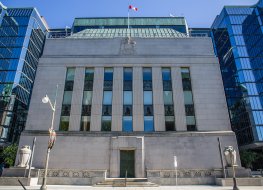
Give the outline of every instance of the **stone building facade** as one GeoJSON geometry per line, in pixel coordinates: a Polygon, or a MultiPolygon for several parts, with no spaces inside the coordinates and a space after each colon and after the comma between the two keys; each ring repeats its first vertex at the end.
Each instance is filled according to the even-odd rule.
{"type": "MultiPolygon", "coordinates": [[[[57,179],[70,178],[70,182],[63,183],[78,184],[95,183],[90,181],[80,182],[80,178],[87,178],[103,171],[108,178],[115,178],[124,177],[126,169],[130,178],[147,178],[159,184],[174,184],[174,156],[177,156],[179,177],[183,179],[190,179],[187,184],[212,184],[215,176],[222,176],[222,168],[218,143],[218,136],[224,146],[233,145],[237,150],[237,145],[235,135],[231,130],[221,76],[218,61],[214,54],[211,38],[206,37],[198,38],[185,37],[120,38],[93,38],[83,35],[77,38],[73,35],[63,39],[47,39],[42,57],[39,64],[27,121],[26,129],[22,134],[19,145],[31,144],[33,137],[37,137],[33,166],[37,168],[44,168],[45,159],[48,137],[48,130],[50,126],[52,114],[49,105],[43,104],[40,100],[47,94],[54,102],[56,87],[58,83],[58,93],[54,127],[57,132],[57,141],[51,152],[49,167],[49,184],[55,184],[62,183],[57,179]]],[[[238,165],[240,161],[238,156],[238,165]]]]}

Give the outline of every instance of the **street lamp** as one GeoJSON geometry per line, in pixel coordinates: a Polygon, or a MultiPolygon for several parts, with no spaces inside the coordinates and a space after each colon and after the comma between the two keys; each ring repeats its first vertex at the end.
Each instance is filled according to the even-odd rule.
{"type": "Polygon", "coordinates": [[[47,94],[46,96],[42,98],[42,103],[46,104],[49,103],[52,110],[52,116],[51,127],[49,129],[49,136],[47,152],[46,160],[45,165],[45,171],[42,183],[40,190],[47,190],[46,182],[47,180],[47,174],[49,158],[50,151],[52,148],[55,142],[56,138],[56,133],[54,129],[53,128],[54,119],[56,106],[56,102],[58,86],[57,84],[56,88],[56,92],[54,104],[53,105],[50,99],[47,94]]]}

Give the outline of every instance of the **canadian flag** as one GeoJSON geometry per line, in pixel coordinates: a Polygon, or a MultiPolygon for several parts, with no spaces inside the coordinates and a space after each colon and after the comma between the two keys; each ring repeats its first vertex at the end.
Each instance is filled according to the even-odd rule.
{"type": "Polygon", "coordinates": [[[131,9],[135,11],[138,11],[138,8],[134,7],[131,5],[129,5],[129,9],[131,9]]]}

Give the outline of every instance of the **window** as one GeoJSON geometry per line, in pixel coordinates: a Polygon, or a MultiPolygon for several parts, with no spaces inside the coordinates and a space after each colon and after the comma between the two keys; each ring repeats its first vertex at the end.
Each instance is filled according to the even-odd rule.
{"type": "Polygon", "coordinates": [[[124,91],[124,103],[122,104],[127,105],[132,105],[132,91],[124,91]]]}
{"type": "Polygon", "coordinates": [[[144,116],[144,130],[145,132],[149,132],[154,131],[154,127],[153,116],[144,116]]]}
{"type": "Polygon", "coordinates": [[[171,69],[169,68],[162,68],[163,86],[163,92],[164,108],[165,114],[164,112],[165,118],[165,125],[166,131],[175,131],[175,121],[174,112],[173,95],[172,88],[171,73],[171,69]]]}
{"type": "Polygon", "coordinates": [[[173,99],[172,95],[173,97],[172,91],[165,91],[163,92],[164,104],[167,105],[173,105],[173,99]]]}
{"type": "Polygon", "coordinates": [[[104,91],[103,102],[104,105],[111,105],[112,103],[112,91],[104,91]]]}
{"type": "Polygon", "coordinates": [[[174,116],[166,116],[165,119],[165,123],[166,131],[175,131],[175,121],[174,116]]]}
{"type": "Polygon", "coordinates": [[[132,132],[133,131],[132,122],[132,117],[130,116],[124,116],[123,119],[123,131],[128,132],[132,132]]]}
{"type": "Polygon", "coordinates": [[[152,69],[150,68],[143,68],[143,89],[144,113],[144,131],[148,132],[150,131],[154,131],[154,121],[153,117],[154,113],[153,106],[153,101],[152,82],[152,69]]]}
{"type": "Polygon", "coordinates": [[[113,68],[105,68],[104,71],[104,91],[103,98],[102,115],[102,120],[101,131],[111,131],[111,122],[112,116],[111,118],[112,112],[112,98],[113,80],[113,68]]]}
{"type": "Polygon", "coordinates": [[[102,116],[102,131],[111,131],[111,117],[109,116],[102,116]]]}
{"type": "Polygon", "coordinates": [[[144,105],[152,105],[153,104],[152,95],[152,91],[144,91],[144,105]]]}
{"type": "Polygon", "coordinates": [[[65,83],[63,99],[62,104],[61,112],[60,125],[59,130],[62,131],[68,131],[69,129],[69,123],[71,107],[72,96],[73,92],[74,80],[75,68],[67,68],[66,78],[65,83]]]}
{"type": "Polygon", "coordinates": [[[63,101],[63,105],[66,104],[66,105],[70,105],[71,103],[72,97],[72,93],[74,92],[70,91],[66,91],[64,92],[63,101]]]}
{"type": "Polygon", "coordinates": [[[191,83],[190,72],[189,68],[181,68],[182,83],[183,85],[184,95],[185,111],[186,117],[187,131],[196,131],[196,123],[194,107],[193,97],[191,83]]]}
{"type": "Polygon", "coordinates": [[[93,86],[94,74],[94,69],[92,68],[86,68],[85,70],[84,87],[82,103],[82,115],[81,120],[80,131],[90,131],[90,120],[92,105],[93,86]]]}
{"type": "Polygon", "coordinates": [[[82,116],[81,119],[81,131],[90,131],[90,116],[82,116]]]}
{"type": "Polygon", "coordinates": [[[60,131],[68,131],[69,127],[69,116],[61,116],[60,125],[60,131]]]}
{"type": "Polygon", "coordinates": [[[126,132],[131,132],[133,131],[132,120],[132,97],[132,74],[133,76],[132,68],[124,68],[123,81],[124,88],[123,97],[123,117],[122,130],[126,132]]]}
{"type": "Polygon", "coordinates": [[[83,103],[82,101],[83,105],[91,105],[92,103],[92,91],[84,91],[83,94],[83,103]]]}

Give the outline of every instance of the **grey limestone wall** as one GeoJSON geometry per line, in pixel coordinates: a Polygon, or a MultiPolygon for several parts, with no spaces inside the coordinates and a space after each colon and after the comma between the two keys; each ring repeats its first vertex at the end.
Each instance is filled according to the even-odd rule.
{"type": "MultiPolygon", "coordinates": [[[[124,149],[134,149],[137,153],[136,160],[137,166],[142,165],[141,171],[137,171],[139,177],[143,177],[145,171],[150,170],[171,170],[174,168],[173,163],[173,158],[176,154],[178,161],[178,169],[218,169],[222,168],[219,151],[217,138],[221,137],[222,147],[232,145],[237,150],[236,140],[233,132],[215,133],[187,133],[183,132],[179,133],[171,133],[168,135],[164,133],[154,133],[142,135],[138,133],[127,136],[119,136],[116,134],[110,135],[106,133],[102,134],[94,133],[68,132],[58,133],[56,144],[51,151],[49,166],[50,169],[64,169],[87,170],[106,170],[118,177],[119,165],[119,161],[113,163],[113,160],[119,160],[119,150],[124,149]],[[117,138],[121,140],[116,141],[112,141],[117,138]]],[[[24,132],[20,141],[20,146],[32,144],[32,141],[35,135],[37,139],[33,163],[33,166],[37,168],[44,168],[48,136],[43,133],[35,132],[24,132]]],[[[240,167],[240,161],[238,156],[238,164],[240,167]]]]}
{"type": "Polygon", "coordinates": [[[41,99],[46,93],[54,99],[55,85],[59,84],[56,115],[54,125],[57,130],[59,125],[61,105],[66,71],[66,67],[76,67],[76,71],[73,95],[69,130],[74,131],[78,131],[80,127],[81,109],[84,79],[84,73],[85,67],[94,67],[95,71],[91,119],[91,131],[100,131],[101,127],[101,121],[103,90],[103,79],[104,67],[113,67],[114,69],[112,130],[121,132],[122,126],[123,67],[133,67],[133,125],[134,131],[143,131],[143,96],[142,71],[143,67],[152,67],[153,75],[153,90],[155,131],[164,131],[164,112],[163,103],[161,67],[171,67],[172,73],[173,95],[175,114],[176,127],[177,131],[186,131],[186,124],[180,67],[190,67],[197,124],[197,128],[201,131],[212,130],[230,130],[230,125],[219,66],[213,52],[211,40],[208,38],[184,38],[180,39],[135,39],[136,45],[128,48],[134,49],[134,51],[128,51],[120,50],[124,43],[121,39],[102,39],[98,40],[60,39],[47,40],[44,53],[40,61],[28,116],[26,130],[46,130],[50,124],[47,122],[51,120],[51,111],[48,105],[42,104],[41,99]],[[103,47],[99,48],[103,43],[103,47]]]}

